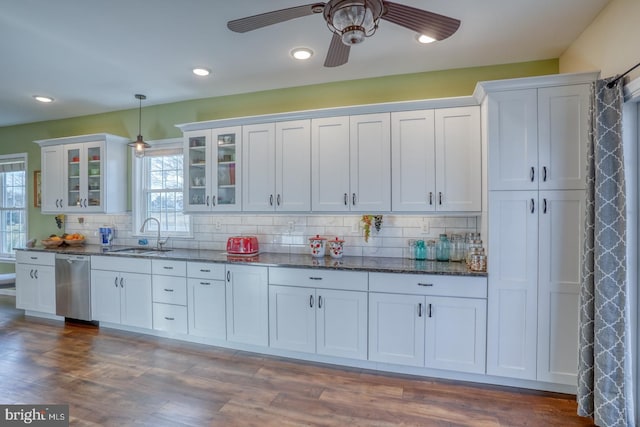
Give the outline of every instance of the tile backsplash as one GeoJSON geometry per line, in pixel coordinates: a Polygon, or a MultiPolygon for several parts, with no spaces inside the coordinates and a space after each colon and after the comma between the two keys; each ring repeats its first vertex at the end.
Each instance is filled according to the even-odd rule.
{"type": "MultiPolygon", "coordinates": [[[[362,216],[358,214],[342,215],[285,215],[218,214],[214,215],[193,215],[193,238],[170,238],[166,247],[214,250],[225,250],[228,237],[238,235],[254,235],[258,237],[261,251],[266,252],[301,254],[308,253],[308,237],[320,235],[331,239],[337,237],[344,239],[345,255],[358,256],[408,257],[408,239],[437,239],[439,234],[478,232],[481,223],[478,216],[434,216],[390,214],[384,215],[381,229],[378,233],[373,227],[368,242],[364,242],[364,233],[361,220],[362,216]]],[[[130,213],[117,215],[67,215],[65,219],[65,229],[67,233],[80,232],[86,236],[88,243],[99,244],[99,240],[95,233],[99,227],[105,224],[112,224],[116,227],[115,245],[137,245],[139,236],[132,229],[132,217],[130,213]]],[[[148,237],[149,245],[155,245],[155,237],[148,237]]]]}

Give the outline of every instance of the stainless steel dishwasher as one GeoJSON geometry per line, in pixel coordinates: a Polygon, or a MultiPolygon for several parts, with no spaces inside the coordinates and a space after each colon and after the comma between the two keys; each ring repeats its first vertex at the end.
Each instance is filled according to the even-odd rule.
{"type": "Polygon", "coordinates": [[[55,265],[56,301],[56,314],[67,318],[87,321],[91,321],[91,297],[90,274],[90,256],[75,255],[67,254],[57,254],[55,265]]]}

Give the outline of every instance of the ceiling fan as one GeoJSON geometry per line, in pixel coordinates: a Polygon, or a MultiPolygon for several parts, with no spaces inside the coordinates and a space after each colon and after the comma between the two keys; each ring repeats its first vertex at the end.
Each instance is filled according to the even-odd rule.
{"type": "Polygon", "coordinates": [[[273,11],[230,21],[226,25],[234,32],[243,33],[267,26],[310,15],[322,13],[327,24],[333,35],[325,61],[324,67],[335,67],[345,64],[348,60],[351,46],[362,42],[365,38],[373,35],[377,29],[380,19],[391,22],[436,40],[443,40],[456,32],[460,25],[460,20],[420,9],[384,0],[330,0],[326,3],[315,3],[273,11]]]}

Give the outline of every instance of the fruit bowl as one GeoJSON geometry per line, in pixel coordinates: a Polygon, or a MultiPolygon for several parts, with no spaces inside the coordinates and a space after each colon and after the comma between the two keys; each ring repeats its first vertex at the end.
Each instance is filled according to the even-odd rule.
{"type": "Polygon", "coordinates": [[[70,246],[79,246],[84,245],[85,241],[85,239],[64,239],[65,244],[69,245],[70,246]]]}
{"type": "Polygon", "coordinates": [[[43,239],[41,240],[41,244],[46,248],[54,248],[59,246],[65,241],[62,239],[53,239],[47,238],[49,239],[43,239]]]}

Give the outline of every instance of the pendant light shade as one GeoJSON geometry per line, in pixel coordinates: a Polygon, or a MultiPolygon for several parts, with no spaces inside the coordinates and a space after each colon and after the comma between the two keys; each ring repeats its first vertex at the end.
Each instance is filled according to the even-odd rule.
{"type": "Polygon", "coordinates": [[[134,148],[134,152],[136,157],[144,157],[144,150],[151,147],[151,145],[145,142],[141,134],[141,106],[142,100],[146,99],[146,96],[141,94],[136,94],[135,98],[139,100],[139,130],[136,141],[128,143],[127,145],[134,148]]]}

